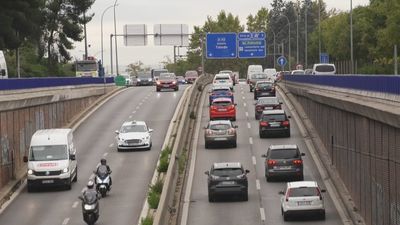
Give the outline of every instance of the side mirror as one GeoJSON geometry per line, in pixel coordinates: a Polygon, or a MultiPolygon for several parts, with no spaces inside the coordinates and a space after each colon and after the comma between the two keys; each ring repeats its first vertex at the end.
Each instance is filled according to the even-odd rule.
{"type": "Polygon", "coordinates": [[[287,116],[288,119],[292,118],[290,117],[292,116],[287,116]]]}
{"type": "Polygon", "coordinates": [[[82,196],[78,196],[78,200],[79,199],[83,201],[83,197],[82,196]]]}
{"type": "Polygon", "coordinates": [[[263,154],[260,156],[266,158],[268,156],[265,154],[263,154]]]}
{"type": "Polygon", "coordinates": [[[232,127],[237,128],[238,128],[238,125],[235,125],[232,127]]]}
{"type": "Polygon", "coordinates": [[[149,129],[149,131],[147,132],[152,133],[153,131],[153,129],[149,129]]]}
{"type": "Polygon", "coordinates": [[[119,131],[117,130],[114,132],[117,134],[119,134],[119,131]]]}
{"type": "Polygon", "coordinates": [[[283,195],[286,193],[283,191],[279,191],[278,194],[283,195]]]}
{"type": "Polygon", "coordinates": [[[245,170],[246,174],[251,172],[250,171],[250,170],[247,169],[245,170]]]}
{"type": "Polygon", "coordinates": [[[24,163],[28,162],[28,157],[26,156],[23,157],[23,162],[26,162],[24,163]]]}
{"type": "Polygon", "coordinates": [[[204,128],[203,126],[203,129],[207,129],[206,125],[204,128]]]}
{"type": "Polygon", "coordinates": [[[325,193],[327,191],[324,189],[319,190],[323,193],[325,193]]]}
{"type": "Polygon", "coordinates": [[[280,102],[278,103],[281,105],[284,103],[280,102]]]}
{"type": "Polygon", "coordinates": [[[70,160],[76,160],[76,155],[74,154],[70,154],[69,156],[70,160]]]}
{"type": "Polygon", "coordinates": [[[305,153],[301,153],[301,156],[305,156],[305,153]]]}
{"type": "Polygon", "coordinates": [[[110,170],[109,174],[111,174],[113,172],[110,170]]]}
{"type": "Polygon", "coordinates": [[[210,175],[209,171],[205,171],[204,173],[209,176],[210,175]]]}
{"type": "Polygon", "coordinates": [[[234,103],[235,106],[237,106],[237,103],[234,103]]]}

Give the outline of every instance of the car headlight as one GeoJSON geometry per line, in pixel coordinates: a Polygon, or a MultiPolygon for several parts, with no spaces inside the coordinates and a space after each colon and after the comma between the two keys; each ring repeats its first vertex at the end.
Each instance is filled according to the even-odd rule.
{"type": "Polygon", "coordinates": [[[84,204],[84,209],[87,210],[91,210],[95,209],[96,205],[95,204],[89,205],[91,204],[84,204]]]}
{"type": "Polygon", "coordinates": [[[28,175],[32,175],[33,174],[33,170],[29,169],[27,172],[28,175]]]}
{"type": "Polygon", "coordinates": [[[142,79],[137,79],[138,82],[142,81],[140,80],[142,79]]]}
{"type": "Polygon", "coordinates": [[[150,78],[147,80],[151,82],[153,80],[150,78]]]}
{"type": "Polygon", "coordinates": [[[62,171],[62,173],[68,173],[69,169],[68,166],[66,169],[65,167],[62,171]]]}

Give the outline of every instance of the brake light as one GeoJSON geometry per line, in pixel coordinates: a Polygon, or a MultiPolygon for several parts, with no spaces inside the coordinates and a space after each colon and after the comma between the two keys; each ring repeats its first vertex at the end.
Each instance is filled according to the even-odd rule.
{"type": "Polygon", "coordinates": [[[229,108],[230,109],[235,109],[235,106],[234,105],[230,105],[229,108]]]}
{"type": "Polygon", "coordinates": [[[289,126],[289,121],[283,121],[282,124],[284,126],[289,126]]]}
{"type": "Polygon", "coordinates": [[[161,84],[160,81],[155,82],[158,84],[156,85],[160,85],[161,84]]]}
{"type": "Polygon", "coordinates": [[[269,166],[273,166],[276,165],[277,161],[276,163],[276,160],[268,160],[267,163],[269,166]]]}
{"type": "Polygon", "coordinates": [[[259,91],[259,88],[256,88],[255,91],[259,91]]]}
{"type": "Polygon", "coordinates": [[[296,165],[302,165],[302,160],[293,160],[293,164],[296,165]]]}
{"type": "Polygon", "coordinates": [[[212,130],[208,130],[205,132],[209,135],[212,135],[213,134],[212,130]]]}
{"type": "Polygon", "coordinates": [[[262,126],[268,126],[269,124],[269,123],[265,121],[261,121],[260,124],[262,126]]]}
{"type": "Polygon", "coordinates": [[[212,110],[216,110],[218,108],[215,106],[211,106],[210,109],[212,110]]]}
{"type": "Polygon", "coordinates": [[[258,110],[262,110],[264,108],[261,106],[256,106],[257,111],[258,110]]]}

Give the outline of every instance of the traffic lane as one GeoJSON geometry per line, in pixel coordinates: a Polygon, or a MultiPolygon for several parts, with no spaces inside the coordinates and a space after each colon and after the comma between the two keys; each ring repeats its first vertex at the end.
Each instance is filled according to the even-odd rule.
{"type": "Polygon", "coordinates": [[[77,197],[87,182],[89,177],[96,166],[99,160],[106,152],[110,143],[114,143],[114,130],[121,125],[123,118],[115,116],[115,112],[110,110],[110,108],[117,109],[120,115],[126,114],[127,115],[135,109],[136,105],[140,104],[141,99],[143,99],[148,95],[152,95],[156,98],[154,89],[145,90],[141,89],[130,88],[119,94],[106,103],[88,118],[88,120],[79,127],[74,134],[75,138],[74,143],[78,150],[77,156],[79,172],[78,177],[78,182],[72,185],[72,191],[61,191],[54,189],[45,192],[31,193],[27,194],[25,190],[18,196],[0,216],[0,224],[62,224],[68,211],[77,208],[77,197]],[[24,211],[24,214],[19,213],[16,217],[16,212],[24,211]],[[131,102],[126,106],[125,102],[131,102]],[[131,97],[136,95],[136,99],[131,97]],[[58,207],[51,207],[54,205],[58,207]]]}
{"type": "MultiPolygon", "coordinates": [[[[192,188],[191,201],[189,209],[188,224],[192,225],[215,224],[225,225],[262,224],[261,220],[259,202],[260,197],[256,188],[255,177],[255,169],[252,163],[252,156],[249,141],[249,136],[243,131],[247,125],[247,120],[243,112],[243,107],[238,106],[237,119],[234,123],[238,125],[240,130],[237,135],[237,148],[226,148],[222,147],[205,149],[204,142],[204,130],[200,132],[199,140],[197,144],[197,150],[196,163],[192,188]],[[208,202],[207,176],[203,173],[210,170],[212,163],[217,162],[229,162],[236,161],[241,162],[245,169],[250,169],[248,176],[249,184],[248,190],[249,196],[249,201],[242,201],[239,199],[230,197],[218,199],[219,201],[212,203],[208,202]]],[[[201,127],[205,127],[209,119],[208,95],[205,95],[202,117],[201,118],[201,127]]],[[[235,99],[236,103],[241,100],[235,99]]]]}
{"type": "MultiPolygon", "coordinates": [[[[155,169],[158,158],[168,127],[177,105],[184,91],[183,87],[177,92],[167,92],[155,93],[155,87],[150,87],[152,95],[148,98],[147,102],[140,105],[140,109],[135,107],[135,113],[130,115],[125,115],[125,119],[118,125],[118,129],[124,120],[144,120],[150,128],[154,129],[152,136],[153,145],[151,151],[133,151],[117,152],[115,145],[110,150],[107,160],[113,171],[112,175],[113,183],[112,189],[108,196],[101,200],[100,218],[97,224],[112,224],[119,225],[131,224],[138,220],[145,199],[149,184],[155,169]],[[114,217],[118,214],[118,220],[114,217]]],[[[72,211],[71,220],[71,224],[76,224],[82,221],[81,209],[72,211]]],[[[115,144],[115,133],[112,133],[112,140],[115,144]]]]}
{"type": "MultiPolygon", "coordinates": [[[[304,163],[304,180],[310,180],[317,181],[320,186],[324,188],[324,184],[321,178],[316,166],[308,149],[305,144],[304,139],[300,132],[296,121],[292,118],[290,119],[291,131],[291,138],[283,138],[281,137],[260,139],[258,132],[258,122],[254,117],[254,95],[248,91],[244,91],[243,96],[250,107],[248,108],[249,118],[254,128],[249,130],[250,134],[253,138],[254,142],[254,148],[256,152],[257,165],[256,165],[259,177],[257,178],[261,181],[262,204],[267,209],[266,212],[267,223],[276,224],[288,224],[283,221],[280,206],[280,200],[281,196],[277,192],[285,190],[286,184],[287,181],[283,180],[272,182],[266,182],[265,175],[265,159],[260,156],[265,153],[269,145],[284,144],[295,144],[299,146],[301,152],[303,152],[307,155],[303,157],[304,163]]],[[[343,224],[341,219],[328,193],[324,193],[326,215],[326,220],[308,220],[313,218],[313,216],[309,217],[300,218],[299,223],[332,225],[343,224]]],[[[289,116],[291,114],[284,103],[283,108],[289,116]]],[[[278,97],[282,103],[282,99],[278,94],[278,97]]]]}

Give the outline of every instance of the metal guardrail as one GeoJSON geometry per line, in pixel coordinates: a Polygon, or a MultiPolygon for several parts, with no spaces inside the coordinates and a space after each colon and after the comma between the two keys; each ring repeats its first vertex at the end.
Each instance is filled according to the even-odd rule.
{"type": "Polygon", "coordinates": [[[0,79],[0,90],[12,90],[23,89],[38,88],[42,88],[62,86],[71,86],[82,85],[95,84],[114,83],[114,77],[101,78],[85,77],[48,77],[46,78],[32,78],[10,79],[0,79]]]}
{"type": "Polygon", "coordinates": [[[284,80],[295,82],[311,84],[327,86],[342,88],[352,89],[375,92],[388,93],[393,94],[400,95],[400,76],[384,76],[376,75],[374,76],[366,75],[318,75],[288,75],[290,76],[285,76],[284,80]]]}

